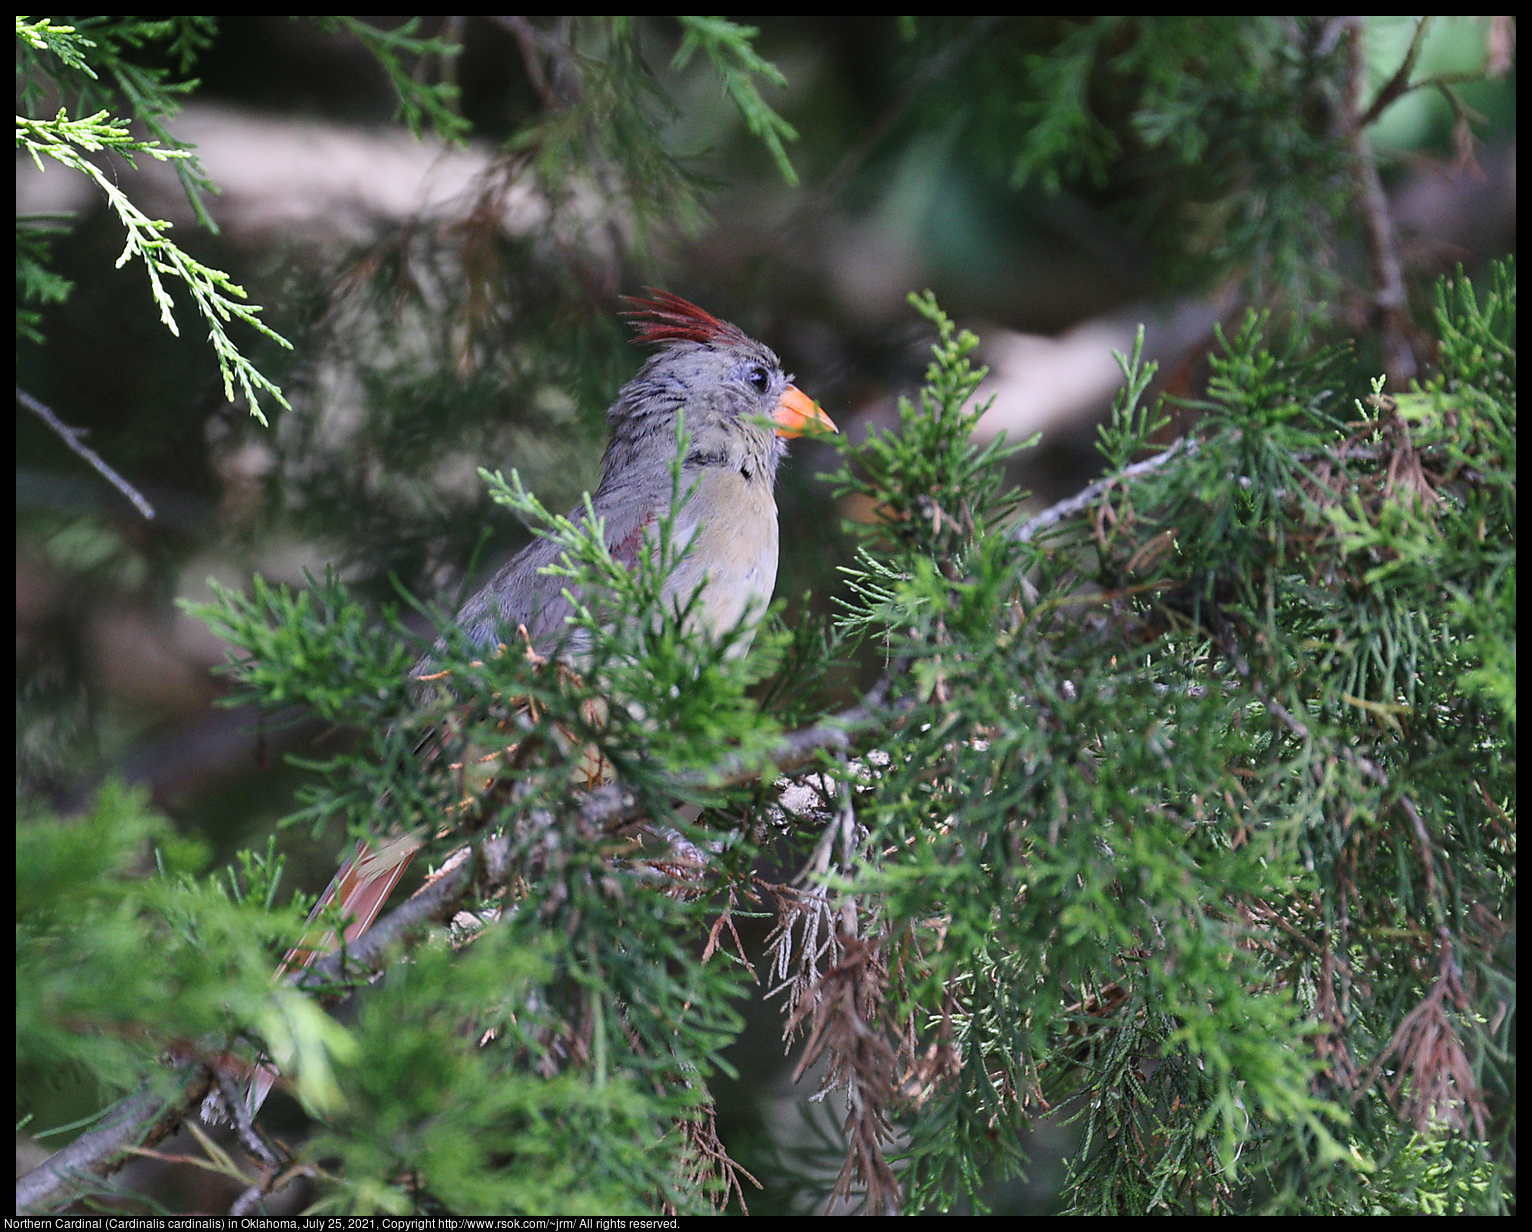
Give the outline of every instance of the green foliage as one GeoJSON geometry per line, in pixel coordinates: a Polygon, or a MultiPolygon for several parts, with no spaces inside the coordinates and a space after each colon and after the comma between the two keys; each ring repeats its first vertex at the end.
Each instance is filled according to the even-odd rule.
{"type": "MultiPolygon", "coordinates": [[[[292,487],[405,572],[400,526],[439,517],[419,476],[505,456],[532,461],[471,495],[476,535],[490,499],[560,544],[577,654],[559,663],[507,627],[490,653],[449,627],[431,648],[331,573],[298,589],[219,590],[196,614],[242,651],[228,671],[242,702],[312,712],[350,735],[325,744],[291,819],[331,838],[413,832],[433,870],[462,852],[463,889],[368,958],[276,984],[270,970],[300,931],[270,850],[215,873],[134,796],[108,785],[89,815],[64,822],[29,807],[18,830],[18,1073],[23,1091],[82,1075],[109,1092],[172,1081],[163,1063],[266,1050],[318,1127],[264,1178],[306,1168],[328,1213],[702,1212],[747,1197],[712,1115],[747,980],[757,975],[844,1114],[834,1193],[877,1210],[984,1210],[1026,1169],[1030,1129],[1073,1135],[1064,1209],[1089,1214],[1503,1213],[1515,1188],[1515,274],[1509,265],[1437,288],[1433,369],[1407,390],[1367,382],[1290,327],[1329,311],[1357,184],[1332,111],[1346,69],[1312,18],[1008,19],[916,106],[948,110],[1004,178],[1081,192],[1134,221],[1183,286],[1235,272],[1264,306],[1220,339],[1188,438],[1145,460],[1163,423],[1140,347],[1120,360],[1127,385],[1099,438],[1108,478],[1055,517],[1021,527],[1001,470],[1014,445],[973,446],[976,342],[923,294],[910,301],[936,333],[924,390],[899,404],[900,427],[845,449],[838,489],[873,508],[837,618],[710,640],[661,596],[681,547],[667,529],[632,568],[613,560],[591,515],[550,515],[557,484],[580,486],[572,444],[625,367],[589,291],[701,216],[702,186],[659,136],[670,112],[629,19],[574,18],[520,28],[535,116],[516,119],[472,221],[375,245],[331,314],[339,377],[358,376],[354,437],[291,416],[285,444],[311,468],[292,487]],[[498,205],[528,171],[547,208],[528,236],[500,235],[498,205]],[[845,664],[864,646],[883,670],[876,687],[848,711],[845,664]],[[734,932],[747,914],[774,917],[765,963],[734,932]]],[[[92,18],[69,27],[18,20],[23,108],[68,109],[19,121],[33,157],[91,174],[120,214],[165,316],[177,277],[215,324],[250,308],[218,272],[178,262],[162,226],[110,195],[89,152],[170,160],[201,191],[193,155],[159,132],[210,29],[205,19],[92,18]],[[124,99],[150,138],[127,136],[124,99]]],[[[789,125],[761,99],[754,29],[716,18],[687,18],[674,68],[704,60],[790,183],[789,125]]],[[[450,42],[335,20],[379,57],[410,127],[461,137],[458,98],[428,70],[455,52],[450,42]]],[[[34,308],[64,296],[39,228],[18,229],[18,298],[34,308]]],[[[965,19],[904,19],[897,30],[922,65],[976,28],[965,19]]]]}
{"type": "MultiPolygon", "coordinates": [[[[1352,234],[1357,187],[1354,155],[1337,136],[1341,103],[1349,87],[1345,38],[1330,18],[1202,15],[1170,17],[1113,16],[1012,18],[977,40],[961,72],[926,103],[934,123],[956,124],[970,150],[1015,188],[1036,184],[1048,193],[1069,193],[1108,210],[1148,246],[1160,285],[1204,289],[1216,280],[1239,279],[1253,303],[1279,306],[1287,321],[1302,331],[1327,322],[1346,290],[1344,241],[1352,234]]],[[[965,38],[971,18],[922,18],[920,48],[965,38]]]]}
{"type": "MultiPolygon", "coordinates": [[[[224,274],[197,261],[165,236],[171,224],[145,216],[97,166],[78,151],[112,150],[131,162],[133,153],[145,153],[161,161],[183,158],[186,153],[131,139],[127,132],[127,121],[111,121],[104,111],[74,122],[62,111],[52,121],[18,119],[17,142],[41,169],[43,157],[85,174],[98,186],[127,231],[126,245],[116,264],[120,267],[135,257],[143,261],[162,324],[177,337],[180,331],[173,312],[174,302],[166,288],[166,279],[184,283],[205,323],[223,376],[225,398],[233,401],[236,382],[254,414],[264,422],[256,391],[265,391],[286,406],[280,390],[249,362],[229,337],[223,325],[233,319],[243,321],[282,346],[291,346],[258,319],[259,308],[242,302],[247,293],[224,274]]],[[[29,297],[44,298],[43,290],[28,286],[29,297]]]]}
{"type": "Polygon", "coordinates": [[[442,61],[461,53],[461,47],[447,39],[415,36],[423,19],[413,16],[396,29],[384,30],[350,16],[315,17],[317,28],[329,33],[344,32],[366,47],[383,67],[399,100],[397,115],[419,139],[430,132],[456,144],[463,144],[472,126],[457,109],[460,93],[454,81],[425,81],[420,67],[432,56],[442,61]],[[403,58],[412,59],[417,67],[407,67],[403,58]]]}
{"type": "MultiPolygon", "coordinates": [[[[404,687],[411,650],[377,635],[334,576],[301,592],[222,593],[199,614],[251,653],[230,670],[268,706],[299,701],[362,732],[358,746],[320,765],[303,817],[365,831],[411,828],[500,870],[366,994],[354,1029],[327,1026],[318,1001],[352,984],[272,987],[261,979],[278,926],[266,862],[246,858],[245,893],[186,878],[124,879],[125,864],[157,828],[118,796],[74,829],[22,828],[19,1038],[24,1066],[77,1066],[122,1086],[168,1032],[260,1036],[326,1129],[306,1149],[326,1166],[325,1209],[383,1213],[704,1210],[740,1183],[713,1133],[708,1085],[736,1033],[744,967],[718,955],[741,893],[776,904],[771,964],[790,1022],[850,1096],[839,1194],[919,1209],[983,1208],[995,1184],[1025,1169],[1024,1127],[1050,1107],[1078,1134],[1066,1201],[1078,1214],[1502,1210],[1513,1091],[1514,689],[1514,385],[1514,281],[1505,270],[1481,299],[1459,278],[1438,300],[1451,367],[1406,396],[1354,398],[1348,420],[1326,360],[1271,353],[1255,317],[1214,356],[1196,444],[1103,487],[1095,510],[1023,539],[995,474],[1006,447],[971,448],[972,345],[925,295],[912,301],[938,332],[920,411],[903,404],[904,433],[850,448],[840,482],[890,512],[867,536],[843,628],[877,638],[890,667],[871,721],[818,764],[835,777],[820,810],[774,811],[770,794],[737,787],[785,749],[777,719],[748,700],[789,644],[783,634],[742,655],[743,632],[714,643],[661,595],[681,550],[668,523],[632,569],[613,559],[594,516],[553,517],[519,480],[484,474],[496,498],[561,545],[577,667],[535,654],[512,629],[488,657],[450,628],[404,687]],[[748,876],[761,837],[824,829],[796,885],[748,876]],[[894,1124],[908,1145],[885,1158],[894,1124]]],[[[1136,352],[1103,449],[1121,465],[1158,419],[1136,405],[1147,382],[1136,352]]],[[[796,635],[784,662],[810,680],[838,644],[796,635]]]]}
{"type": "Polygon", "coordinates": [[[99,791],[91,814],[65,822],[50,816],[22,816],[17,835],[17,1062],[19,1083],[86,1079],[108,1095],[130,1089],[143,1080],[167,1088],[166,1056],[184,1060],[221,1050],[246,1031],[275,1042],[287,1058],[302,1057],[297,1091],[317,1109],[335,1106],[334,1065],[356,1056],[348,1034],[311,1001],[271,985],[271,945],[292,938],[296,921],[289,911],[274,912],[234,884],[194,876],[206,855],[176,835],[138,796],[109,782],[99,791]]]}
{"type": "Polygon", "coordinates": [[[72,101],[76,113],[111,111],[123,104],[150,132],[150,145],[171,152],[175,168],[200,223],[216,233],[217,228],[206,211],[202,196],[217,191],[203,172],[192,149],[169,132],[164,123],[179,111],[178,98],[195,90],[197,81],[186,77],[216,31],[216,19],[202,15],[152,19],[137,17],[86,17],[69,26],[55,25],[46,18],[35,21],[16,17],[21,105],[34,113],[50,88],[72,101]],[[175,67],[142,64],[139,52],[162,44],[166,58],[175,61],[175,67]]]}
{"type": "Polygon", "coordinates": [[[38,309],[27,307],[28,302],[43,305],[63,302],[73,290],[73,283],[55,273],[48,266],[51,237],[65,233],[66,229],[59,221],[34,217],[27,220],[25,225],[18,224],[16,235],[17,337],[37,344],[44,340],[39,328],[40,314],[38,309]]]}
{"type": "MultiPolygon", "coordinates": [[[[45,80],[78,97],[81,110],[104,98],[101,76],[109,77],[133,115],[152,133],[149,142],[131,138],[127,119],[113,119],[105,107],[73,120],[62,106],[52,119],[17,116],[17,143],[42,171],[45,159],[84,174],[98,187],[128,235],[117,267],[137,258],[143,262],[162,324],[174,335],[180,336],[167,281],[183,283],[208,331],[223,381],[225,398],[233,401],[236,385],[255,416],[263,421],[257,391],[269,394],[285,407],[288,403],[276,385],[260,373],[232,340],[225,327],[232,319],[241,321],[286,348],[289,344],[259,319],[260,308],[246,303],[246,292],[222,272],[197,261],[166,236],[171,224],[144,215],[106,172],[84,154],[109,150],[132,164],[136,152],[176,165],[189,199],[203,224],[216,231],[200,199],[211,187],[188,146],[170,137],[161,120],[176,113],[175,96],[194,88],[195,81],[170,82],[168,69],[142,69],[126,58],[127,52],[165,39],[183,74],[212,34],[211,18],[137,19],[87,19],[77,27],[55,27],[46,20],[30,23],[17,17],[24,104],[35,101],[45,80]]],[[[18,218],[18,290],[20,300],[58,301],[67,293],[64,283],[48,274],[36,239],[21,240],[28,221],[18,218]]],[[[40,342],[35,315],[18,308],[18,334],[40,342]]]]}
{"type": "MultiPolygon", "coordinates": [[[[311,1146],[316,1158],[327,1158],[334,1187],[317,1210],[402,1214],[431,1211],[509,1215],[566,1211],[584,1214],[643,1213],[653,1194],[670,1191],[680,1140],[666,1125],[691,1102],[683,1088],[660,1094],[628,1060],[618,1006],[597,1002],[600,1047],[616,1040],[615,1055],[602,1056],[593,1068],[540,1075],[527,1056],[544,1050],[560,1019],[557,1005],[529,1010],[553,981],[553,966],[540,956],[554,951],[535,910],[522,911],[530,919],[487,930],[466,952],[456,955],[444,939],[415,949],[410,962],[392,967],[364,1008],[354,1031],[368,1063],[350,1072],[345,1109],[311,1146]]],[[[586,971],[587,982],[610,987],[611,978],[598,970],[586,971]]]]}
{"type": "Polygon", "coordinates": [[[1169,422],[1168,417],[1156,415],[1143,399],[1158,366],[1143,360],[1144,331],[1141,325],[1136,333],[1133,350],[1128,357],[1113,352],[1126,383],[1114,399],[1108,423],[1098,426],[1098,449],[1107,462],[1109,472],[1121,472],[1129,465],[1134,455],[1149,446],[1149,439],[1169,422]]]}
{"type": "MultiPolygon", "coordinates": [[[[974,369],[967,358],[979,342],[969,331],[957,331],[928,292],[910,296],[910,305],[938,328],[938,337],[918,407],[907,398],[899,398],[899,431],[874,431],[858,451],[858,469],[844,468],[837,476],[836,495],[858,494],[873,501],[880,520],[876,534],[893,538],[913,553],[917,569],[939,569],[946,578],[954,579],[962,563],[948,558],[985,538],[984,532],[1008,516],[1025,494],[1002,493],[1004,460],[1029,443],[1010,447],[1002,434],[980,450],[971,446],[970,435],[989,404],[970,410],[966,405],[987,374],[987,369],[974,369]]],[[[853,587],[866,587],[879,571],[876,562],[868,559],[866,571],[853,571],[853,587]]],[[[917,595],[889,596],[895,603],[918,602],[917,595]]]]}
{"type": "Polygon", "coordinates": [[[301,592],[272,587],[256,576],[249,598],[210,583],[216,603],[188,607],[222,638],[250,652],[241,672],[244,683],[274,705],[300,700],[329,721],[363,722],[377,717],[390,698],[399,705],[406,673],[415,656],[406,644],[377,638],[373,614],[351,598],[331,571],[322,585],[310,579],[310,588],[301,592]]]}
{"type": "MultiPolygon", "coordinates": [[[[596,234],[596,227],[621,227],[634,255],[646,259],[654,234],[695,232],[704,219],[701,181],[666,144],[661,132],[676,110],[645,61],[637,24],[627,17],[582,17],[559,18],[556,38],[532,29],[524,36],[537,44],[539,88],[550,106],[511,137],[509,149],[524,152],[540,188],[559,215],[557,228],[605,245],[611,236],[596,234]]],[[[797,183],[782,143],[797,138],[793,128],[764,101],[754,83],[756,75],[785,86],[781,73],[751,47],[757,31],[719,17],[680,17],[684,36],[671,66],[679,71],[700,51],[720,77],[725,91],[740,113],[748,130],[765,145],[786,181],[797,183]]]]}
{"type": "Polygon", "coordinates": [[[739,25],[725,18],[689,15],[677,17],[683,29],[683,39],[672,61],[672,70],[682,70],[700,48],[721,78],[725,91],[737,107],[749,130],[766,145],[784,181],[791,186],[798,184],[798,179],[782,143],[797,140],[797,131],[764,101],[752,79],[760,75],[778,87],[786,87],[787,80],[778,69],[755,51],[750,42],[760,33],[757,28],[739,25]]]}
{"type": "MultiPolygon", "coordinates": [[[[1337,1212],[1419,1203],[1438,1209],[1495,1209],[1493,1115],[1508,1090],[1510,973],[1499,950],[1511,907],[1514,708],[1506,710],[1514,645],[1514,409],[1499,371],[1511,358],[1514,305],[1506,272],[1482,304],[1463,286],[1444,289],[1442,330],[1469,368],[1396,400],[1375,396],[1348,421],[1327,381],[1326,361],[1273,355],[1255,318],[1215,358],[1196,449],[1106,493],[1082,538],[1068,521],[1025,546],[1014,542],[994,508],[976,501],[954,541],[931,540],[892,518],[858,568],[849,627],[878,632],[891,663],[908,666],[897,742],[876,737],[851,800],[866,833],[860,861],[832,882],[878,934],[890,985],[889,1030],[926,1030],[932,1052],[909,1056],[911,1073],[955,1072],[911,1121],[904,1180],[917,1208],[983,1201],[988,1166],[1019,1171],[1021,1161],[975,1151],[975,1123],[1007,1138],[1020,1105],[1067,1107],[1082,1136],[1072,1169],[1072,1210],[1101,1214],[1313,1209],[1313,1195],[1333,1186],[1337,1212]],[[1398,1168],[1398,1117],[1466,1161],[1476,1183],[1398,1168]]],[[[856,488],[886,509],[917,510],[938,426],[924,425],[918,455],[874,439],[856,488]]],[[[1153,419],[1134,405],[1145,378],[1136,358],[1104,449],[1120,470],[1153,419]]]]}
{"type": "MultiPolygon", "coordinates": [[[[352,1033],[368,1064],[346,1071],[329,1104],[331,1131],[311,1144],[316,1156],[342,1160],[324,1208],[363,1211],[642,1211],[657,1200],[676,1210],[696,1210],[728,1182],[698,1155],[707,1081],[742,1024],[731,1003],[740,993],[741,969],[722,960],[702,961],[695,946],[718,911],[664,848],[635,847],[620,827],[592,822],[571,787],[589,783],[592,763],[608,766],[685,850],[711,850],[728,866],[750,858],[749,843],[721,818],[693,822],[671,812],[680,798],[721,806],[730,796],[709,783],[725,758],[737,773],[755,771],[781,729],[745,693],[770,668],[772,647],[745,657],[743,629],[716,642],[694,627],[696,601],[667,609],[660,592],[682,549],[664,523],[654,552],[629,569],[609,555],[600,521],[552,516],[519,482],[485,474],[495,496],[567,549],[555,571],[567,580],[582,648],[579,672],[532,653],[506,628],[502,652],[487,657],[452,631],[432,652],[420,709],[410,710],[403,686],[413,653],[360,627],[360,610],[333,576],[296,594],[258,584],[250,599],[224,592],[196,613],[252,655],[232,667],[243,689],[269,703],[303,701],[331,719],[364,728],[364,747],[328,762],[301,819],[347,818],[356,830],[456,819],[437,841],[450,846],[491,829],[508,841],[520,888],[490,891],[477,916],[392,970],[352,1033]],[[654,611],[650,622],[618,620],[615,612],[654,611]],[[422,733],[436,746],[421,758],[422,733]]],[[[282,1068],[302,1075],[307,1059],[288,1046],[282,1068]]]]}
{"type": "MultiPolygon", "coordinates": [[[[633,568],[614,559],[606,546],[604,528],[586,499],[585,516],[579,522],[549,512],[512,472],[512,481],[480,471],[494,498],[568,549],[564,557],[548,571],[565,579],[576,609],[572,624],[579,641],[583,677],[604,681],[604,691],[638,701],[638,711],[613,710],[598,747],[612,761],[625,782],[640,787],[654,780],[662,797],[669,776],[688,770],[705,770],[718,762],[721,745],[729,747],[742,768],[757,769],[781,730],[768,716],[759,713],[745,692],[770,670],[775,638],[766,638],[749,658],[742,653],[752,640],[750,626],[743,625],[715,639],[701,634],[699,626],[700,590],[680,609],[664,602],[664,585],[685,551],[672,532],[674,514],[661,524],[653,553],[641,555],[633,568]],[[634,625],[624,613],[659,612],[655,620],[634,625]]],[[[686,497],[679,489],[683,436],[673,472],[673,509],[686,497]]]]}

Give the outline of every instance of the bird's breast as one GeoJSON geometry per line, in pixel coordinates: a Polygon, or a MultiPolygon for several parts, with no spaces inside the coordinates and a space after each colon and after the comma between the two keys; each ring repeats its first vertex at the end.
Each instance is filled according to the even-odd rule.
{"type": "Polygon", "coordinates": [[[674,574],[666,592],[684,604],[706,578],[699,614],[704,627],[715,636],[735,627],[748,614],[759,617],[774,591],[778,559],[777,511],[770,484],[760,475],[748,478],[733,468],[711,467],[703,471],[682,514],[681,533],[692,536],[690,549],[674,574]]]}

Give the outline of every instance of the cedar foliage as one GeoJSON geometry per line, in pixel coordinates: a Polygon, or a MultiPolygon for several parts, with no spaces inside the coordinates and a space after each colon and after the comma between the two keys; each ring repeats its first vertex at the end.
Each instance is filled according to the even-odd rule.
{"type": "MultiPolygon", "coordinates": [[[[1325,324],[1315,291],[1338,254],[1344,184],[1303,201],[1327,220],[1312,264],[1298,262],[1300,224],[1209,210],[1275,318],[1253,311],[1209,354],[1206,390],[1180,411],[1191,431],[1168,450],[1141,356],[1123,356],[1125,386],[1099,442],[1109,478],[1057,518],[1020,522],[1002,470],[1015,445],[972,446],[975,341],[924,294],[910,301],[936,334],[924,387],[900,405],[900,428],[842,448],[838,488],[874,507],[835,617],[789,629],[775,616],[743,658],[695,635],[657,600],[674,548],[625,570],[583,519],[554,517],[517,476],[481,475],[494,501],[561,543],[593,651],[578,676],[505,630],[501,654],[479,659],[433,607],[440,688],[422,697],[407,676],[425,641],[336,578],[221,595],[199,614],[242,652],[228,669],[242,694],[274,709],[299,703],[358,738],[311,770],[298,821],[334,835],[420,829],[437,877],[358,945],[296,983],[270,984],[273,959],[299,935],[306,902],[281,904],[281,865],[267,849],[215,873],[138,798],[110,786],[70,825],[25,800],[18,838],[18,1087],[82,1072],[116,1093],[141,1083],[175,1109],[220,1099],[247,1162],[210,1147],[206,1163],[247,1183],[243,1210],[305,1174],[321,1211],[398,1214],[702,1212],[752,1200],[754,1184],[718,1136],[712,1096],[752,980],[774,990],[785,1034],[838,1094],[843,1133],[826,1195],[875,1211],[981,1210],[1027,1169],[1027,1129],[1040,1118],[1074,1127],[1064,1209],[1074,1213],[1487,1213],[1507,1210],[1514,1182],[1515,282],[1511,264],[1439,282],[1415,342],[1430,360],[1409,388],[1388,386],[1343,349],[1318,345],[1325,324]],[[297,1149],[263,1137],[230,1105],[231,1074],[261,1047],[321,1128],[297,1149]],[[846,662],[871,660],[879,682],[846,710],[846,662]],[[737,925],[759,913],[774,927],[765,955],[748,953],[737,925]]],[[[1258,110],[1274,79],[1298,94],[1337,68],[1317,30],[1284,44],[1261,19],[1200,28],[1221,92],[1206,100],[1179,57],[1186,33],[1095,18],[1034,49],[994,39],[978,60],[1033,54],[1039,123],[1008,165],[1017,174],[1106,175],[1126,134],[1183,162],[1214,146],[1199,193],[1229,192],[1241,131],[1303,126],[1303,109],[1258,110]],[[1084,84],[1110,52],[1114,83],[1115,130],[1084,109],[1084,84]]],[[[520,156],[547,184],[564,156],[641,180],[647,129],[586,128],[637,77],[624,27],[596,25],[548,52],[547,92],[566,101],[520,156]]],[[[760,68],[739,28],[687,19],[684,50],[709,56],[776,161],[790,132],[740,92],[760,68]]],[[[412,122],[438,122],[431,93],[412,122]]]]}
{"type": "MultiPolygon", "coordinates": [[[[1510,1103],[1514,728],[1513,282],[1505,269],[1479,294],[1460,279],[1439,293],[1440,373],[1403,398],[1316,386],[1311,365],[1272,356],[1253,322],[1217,358],[1194,449],[1106,493],[1086,514],[1024,541],[1007,518],[1014,500],[968,443],[972,339],[921,298],[940,335],[920,405],[905,403],[904,430],[850,450],[842,481],[890,510],[859,559],[850,601],[818,653],[846,654],[842,638],[874,638],[889,665],[885,684],[838,741],[784,777],[814,786],[818,803],[789,813],[777,806],[780,729],[745,693],[783,653],[785,633],[737,660],[657,606],[663,557],[628,575],[585,524],[552,518],[517,484],[497,492],[567,545],[570,586],[661,614],[637,626],[581,610],[596,647],[583,680],[516,643],[486,661],[451,640],[437,657],[453,695],[420,709],[407,692],[400,639],[375,637],[340,583],[226,596],[204,615],[252,655],[233,670],[268,703],[299,701],[364,732],[364,744],[317,767],[307,816],[365,830],[428,826],[442,854],[468,841],[478,868],[441,920],[361,1001],[343,1052],[312,1015],[289,1022],[298,1089],[327,1120],[311,1158],[329,1158],[327,1208],[405,1211],[696,1210],[740,1183],[709,1129],[707,1085],[735,1033],[747,967],[730,949],[730,911],[765,905],[777,914],[770,980],[785,983],[786,1022],[848,1096],[846,1165],[836,1189],[878,1206],[944,1209],[1025,1164],[1015,1148],[1028,1118],[1051,1106],[1082,1123],[1070,1199],[1079,1212],[1299,1210],[1490,1209],[1499,1203],[1510,1103]],[[752,869],[762,846],[810,849],[802,879],[772,884],[752,869]],[[618,786],[589,791],[579,769],[591,746],[615,768],[618,786]],[[426,732],[447,733],[431,758],[411,754],[426,732]],[[676,815],[678,800],[705,806],[696,823],[676,815]]],[[[208,924],[260,896],[260,876],[221,895],[192,879],[124,883],[106,868],[75,896],[143,895],[125,924],[176,931],[230,967],[208,924]]],[[[178,992],[176,1028],[273,1037],[247,981],[263,977],[261,955],[243,955],[244,1000],[179,968],[209,1007],[199,1021],[178,992]]],[[[1108,446],[1131,456],[1154,424],[1123,396],[1108,446]]],[[[94,985],[72,1015],[98,1022],[118,990],[94,985]]],[[[354,972],[306,992],[321,1004],[368,981],[354,972]]],[[[64,948],[95,932],[78,916],[71,934],[39,929],[64,948]]],[[[23,884],[63,888],[27,860],[23,884]]]]}

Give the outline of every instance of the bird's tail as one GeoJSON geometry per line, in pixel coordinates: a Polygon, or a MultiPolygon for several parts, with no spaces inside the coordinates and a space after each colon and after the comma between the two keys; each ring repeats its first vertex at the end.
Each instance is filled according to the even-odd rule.
{"type": "MultiPolygon", "coordinates": [[[[409,833],[377,845],[365,839],[358,842],[356,851],[341,867],[311,913],[308,921],[313,926],[332,903],[339,903],[344,920],[343,935],[346,943],[355,942],[371,925],[422,843],[421,837],[409,833]]],[[[340,945],[332,929],[320,933],[312,927],[286,955],[274,974],[274,981],[308,967],[340,945]]],[[[281,1075],[268,1060],[256,1065],[246,1091],[245,1100],[249,1115],[254,1116],[281,1075]]]]}

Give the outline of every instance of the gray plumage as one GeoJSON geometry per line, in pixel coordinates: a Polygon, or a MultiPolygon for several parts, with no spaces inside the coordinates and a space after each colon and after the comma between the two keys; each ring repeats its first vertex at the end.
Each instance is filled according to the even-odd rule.
{"type": "MultiPolygon", "coordinates": [[[[604,524],[605,541],[614,558],[632,566],[671,507],[677,416],[683,418],[688,448],[681,474],[681,492],[690,492],[672,528],[678,544],[689,546],[664,587],[666,600],[683,604],[707,580],[698,611],[703,626],[715,635],[764,610],[775,585],[779,536],[772,484],[785,451],[784,435],[797,435],[804,416],[834,426],[790,381],[772,350],[674,297],[666,297],[707,322],[678,331],[708,338],[704,341],[664,336],[668,331],[650,327],[662,347],[620,392],[608,413],[610,435],[592,508],[604,524]]],[[[455,622],[476,646],[488,651],[517,637],[523,626],[538,652],[578,656],[579,647],[568,642],[568,579],[542,572],[562,555],[563,547],[541,536],[515,556],[458,611],[455,622]]],[[[417,664],[416,675],[430,670],[430,655],[417,664]]],[[[574,522],[585,519],[583,503],[569,515],[574,522]]]]}

